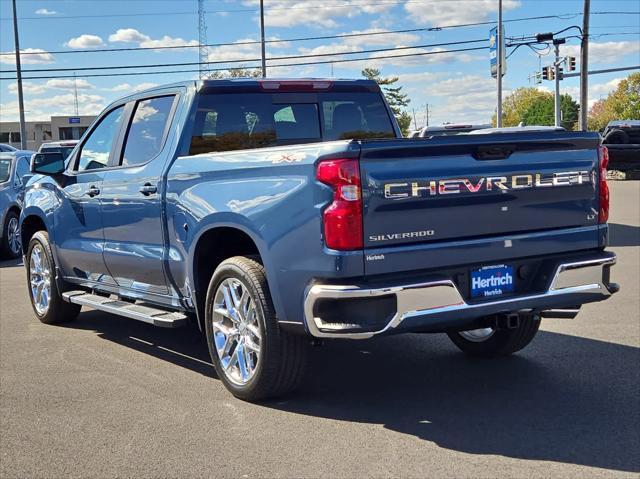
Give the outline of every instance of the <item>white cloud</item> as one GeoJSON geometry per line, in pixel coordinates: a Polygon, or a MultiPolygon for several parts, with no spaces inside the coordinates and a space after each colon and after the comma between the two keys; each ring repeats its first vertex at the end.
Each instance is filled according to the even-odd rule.
{"type": "MultiPolygon", "coordinates": [[[[43,98],[25,99],[25,109],[28,121],[44,121],[49,120],[50,116],[57,115],[69,115],[73,114],[74,96],[72,93],[50,96],[43,98]]],[[[78,97],[79,115],[96,115],[104,108],[106,101],[104,97],[98,95],[80,94],[78,97]]],[[[5,121],[14,121],[18,119],[17,102],[14,101],[0,104],[0,120],[5,121]]]]}
{"type": "Polygon", "coordinates": [[[57,14],[57,12],[52,10],[48,10],[47,8],[39,8],[41,9],[37,9],[34,13],[38,15],[43,15],[48,16],[57,14]]]}
{"type": "MultiPolygon", "coordinates": [[[[21,64],[49,64],[54,62],[54,58],[52,54],[42,49],[36,48],[26,48],[20,50],[21,54],[21,64]]],[[[14,51],[4,52],[0,56],[0,63],[15,65],[15,49],[14,51]]]]}
{"type": "Polygon", "coordinates": [[[430,94],[440,96],[457,96],[462,94],[485,93],[493,92],[496,88],[496,80],[482,76],[470,75],[450,78],[428,86],[430,94]]]}
{"type": "MultiPolygon", "coordinates": [[[[41,95],[52,89],[61,90],[69,90],[73,91],[75,87],[79,90],[84,90],[95,89],[94,85],[83,79],[77,79],[75,84],[73,79],[51,79],[44,83],[23,82],[23,91],[25,94],[34,96],[41,95]]],[[[10,83],[7,88],[10,93],[17,94],[17,83],[10,83]]]]}
{"type": "Polygon", "coordinates": [[[70,48],[77,49],[82,49],[100,47],[104,45],[104,43],[101,37],[96,35],[88,34],[83,34],[79,36],[71,39],[64,44],[70,48]]]}
{"type": "MultiPolygon", "coordinates": [[[[249,60],[261,58],[261,47],[259,43],[255,43],[257,40],[250,38],[238,39],[233,45],[225,45],[217,47],[210,47],[208,59],[213,62],[222,62],[232,60],[249,60]]],[[[291,44],[285,41],[281,41],[276,37],[269,37],[270,42],[266,44],[267,52],[267,57],[273,56],[269,50],[280,48],[288,48],[291,44]]]]}
{"type": "MultiPolygon", "coordinates": [[[[292,27],[307,26],[334,28],[338,26],[338,20],[346,20],[364,14],[379,14],[391,9],[398,4],[391,3],[374,5],[363,5],[362,0],[344,0],[336,4],[331,2],[318,8],[310,9],[309,2],[290,0],[270,0],[269,4],[265,11],[265,26],[270,27],[292,27]]],[[[244,0],[244,5],[257,6],[259,0],[244,0]]]]}
{"type": "Polygon", "coordinates": [[[148,89],[158,86],[158,83],[148,82],[144,82],[137,85],[133,85],[126,83],[119,84],[111,88],[105,89],[105,90],[113,92],[124,92],[122,93],[133,92],[148,89]]]}
{"type": "MultiPolygon", "coordinates": [[[[632,56],[636,65],[640,50],[640,42],[623,41],[600,42],[589,42],[589,59],[590,63],[599,64],[615,64],[627,56],[632,56]]],[[[561,48],[561,55],[568,55],[575,56],[579,62],[580,52],[580,45],[563,45],[561,48]]]]}
{"type": "Polygon", "coordinates": [[[115,43],[119,42],[126,43],[136,43],[139,47],[148,48],[174,47],[185,46],[196,46],[199,44],[197,40],[187,40],[177,37],[178,38],[171,37],[166,35],[158,39],[153,39],[137,30],[132,28],[126,28],[118,30],[108,38],[109,42],[115,43]]]}
{"type": "MultiPolygon", "coordinates": [[[[409,14],[412,21],[418,24],[423,24],[435,26],[444,26],[477,22],[496,18],[496,14],[498,6],[498,2],[494,0],[460,0],[454,1],[426,0],[422,2],[406,2],[405,9],[409,14]]],[[[503,12],[520,7],[520,0],[503,0],[503,12]]]]}
{"type": "MultiPolygon", "coordinates": [[[[25,94],[34,95],[38,95],[44,93],[46,90],[46,85],[42,84],[38,84],[24,81],[22,85],[24,95],[25,94]]],[[[10,83],[7,88],[10,93],[17,94],[17,83],[10,83]]]]}
{"type": "Polygon", "coordinates": [[[407,33],[382,33],[388,31],[387,29],[377,28],[371,28],[363,30],[354,30],[345,34],[357,34],[361,36],[350,37],[346,37],[342,40],[345,44],[355,46],[381,46],[407,44],[413,43],[421,39],[418,35],[407,33]]]}

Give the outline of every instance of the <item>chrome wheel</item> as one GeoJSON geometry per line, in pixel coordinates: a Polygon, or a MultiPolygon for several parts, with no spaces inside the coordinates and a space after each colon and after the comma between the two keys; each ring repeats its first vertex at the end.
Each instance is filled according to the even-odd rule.
{"type": "Polygon", "coordinates": [[[214,299],[212,324],[214,347],[217,353],[223,372],[230,381],[237,385],[244,385],[252,378],[257,369],[260,358],[261,340],[261,334],[257,316],[255,302],[246,286],[236,278],[228,278],[221,282],[216,291],[214,299]]]}
{"type": "Polygon", "coordinates": [[[35,244],[32,249],[29,260],[29,272],[31,295],[34,306],[38,314],[42,315],[46,314],[49,308],[51,288],[51,268],[48,260],[40,244],[35,244]]]}
{"type": "Polygon", "coordinates": [[[482,342],[492,337],[495,331],[493,328],[487,327],[489,328],[483,328],[465,331],[460,331],[459,334],[465,339],[472,342],[482,342]]]}
{"type": "Polygon", "coordinates": [[[21,241],[19,232],[19,228],[18,219],[15,217],[11,217],[7,225],[7,238],[9,249],[13,256],[18,256],[21,251],[21,241]]]}

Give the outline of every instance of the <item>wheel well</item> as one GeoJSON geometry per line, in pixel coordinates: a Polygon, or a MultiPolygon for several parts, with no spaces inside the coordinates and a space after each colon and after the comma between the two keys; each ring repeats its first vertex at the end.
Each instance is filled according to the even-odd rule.
{"type": "MultiPolygon", "coordinates": [[[[201,322],[204,318],[204,308],[208,286],[213,273],[220,263],[226,259],[235,256],[256,256],[260,257],[258,248],[250,236],[238,229],[229,227],[220,227],[208,231],[201,236],[196,246],[193,260],[194,288],[196,295],[198,314],[201,322]]],[[[204,332],[204,324],[199,325],[204,332]]]]}
{"type": "Polygon", "coordinates": [[[23,247],[23,251],[27,252],[26,251],[29,242],[31,237],[38,231],[42,230],[46,231],[46,227],[43,221],[40,217],[33,215],[26,217],[23,221],[21,231],[21,238],[23,247]]]}

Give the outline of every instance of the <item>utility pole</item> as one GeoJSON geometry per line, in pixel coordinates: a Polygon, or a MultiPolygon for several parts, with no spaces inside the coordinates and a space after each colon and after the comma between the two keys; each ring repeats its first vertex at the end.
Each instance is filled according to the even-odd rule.
{"type": "Polygon", "coordinates": [[[77,85],[77,81],[76,74],[74,71],[74,106],[75,116],[79,116],[78,98],[77,85]]]}
{"type": "Polygon", "coordinates": [[[414,129],[416,130],[418,129],[417,124],[416,113],[415,108],[412,108],[413,114],[414,125],[414,129]]]}
{"type": "Polygon", "coordinates": [[[496,114],[496,126],[500,129],[502,126],[502,44],[502,0],[498,0],[498,47],[497,52],[498,56],[497,63],[498,69],[497,73],[498,85],[498,108],[496,114]]]}
{"type": "Polygon", "coordinates": [[[260,17],[261,39],[261,54],[262,76],[264,78],[266,78],[267,74],[266,68],[265,39],[264,16],[264,9],[263,0],[260,0],[260,17]]]}
{"type": "Polygon", "coordinates": [[[17,77],[18,97],[19,109],[20,131],[20,135],[21,149],[26,150],[27,146],[26,130],[24,108],[23,90],[22,85],[22,77],[20,55],[19,39],[17,17],[16,0],[13,0],[12,4],[13,6],[13,16],[14,38],[17,77]]]}
{"type": "Polygon", "coordinates": [[[589,37],[590,0],[584,0],[583,25],[581,43],[580,88],[580,108],[579,127],[581,131],[587,131],[588,90],[588,61],[589,37]]]}
{"type": "Polygon", "coordinates": [[[561,104],[560,91],[561,69],[560,50],[559,52],[560,45],[565,43],[566,39],[560,38],[562,39],[554,39],[553,41],[555,53],[554,70],[554,81],[555,85],[554,100],[554,115],[555,121],[554,123],[556,127],[561,126],[561,104]]]}
{"type": "Polygon", "coordinates": [[[427,102],[425,106],[426,108],[426,124],[425,126],[429,127],[429,105],[427,102]]]}

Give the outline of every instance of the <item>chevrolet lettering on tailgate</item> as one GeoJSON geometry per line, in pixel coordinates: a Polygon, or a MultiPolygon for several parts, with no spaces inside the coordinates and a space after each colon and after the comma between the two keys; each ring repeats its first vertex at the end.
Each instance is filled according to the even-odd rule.
{"type": "Polygon", "coordinates": [[[386,198],[392,199],[466,193],[477,193],[483,191],[497,191],[516,190],[532,188],[553,187],[579,185],[592,182],[592,171],[566,171],[546,175],[540,173],[522,174],[507,176],[481,177],[473,179],[467,178],[459,178],[406,182],[388,183],[384,185],[384,194],[386,198]]]}

